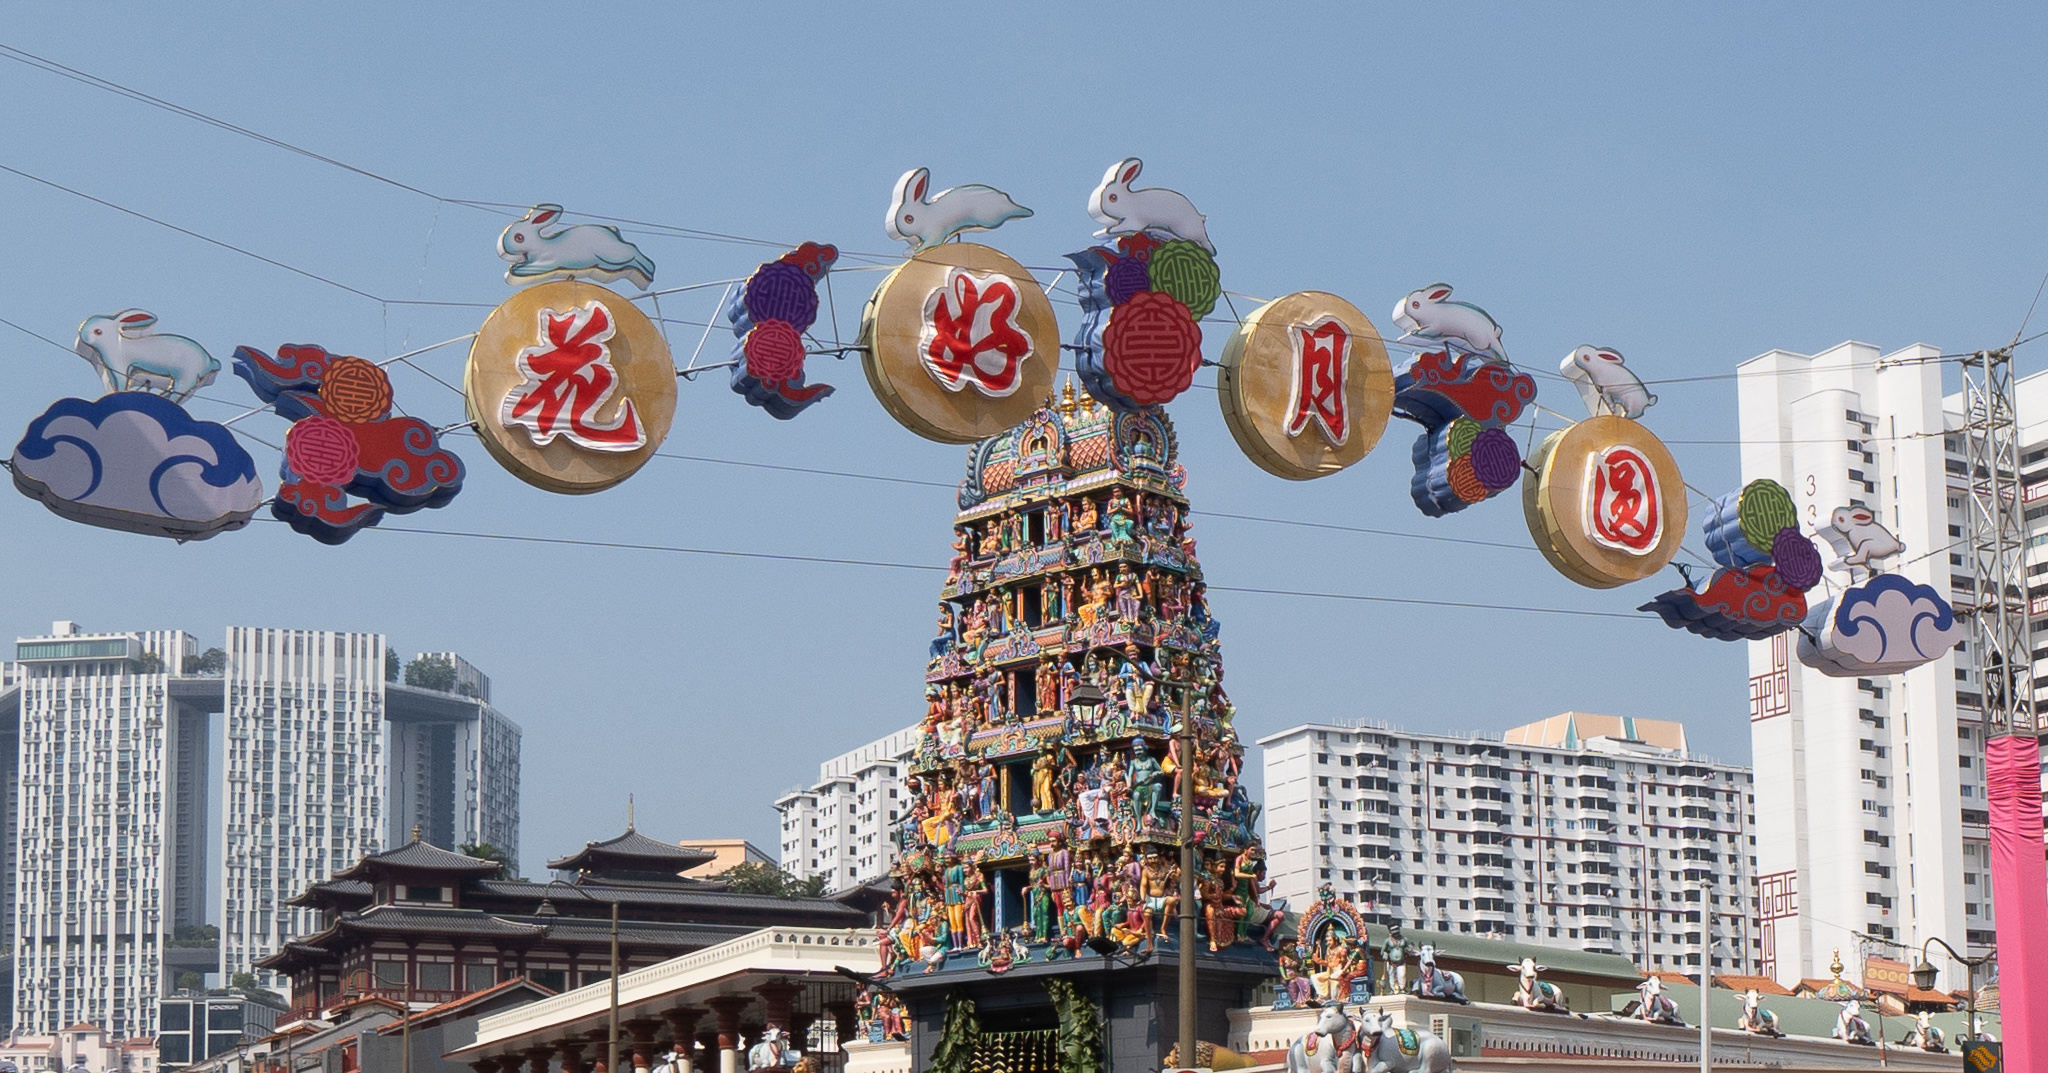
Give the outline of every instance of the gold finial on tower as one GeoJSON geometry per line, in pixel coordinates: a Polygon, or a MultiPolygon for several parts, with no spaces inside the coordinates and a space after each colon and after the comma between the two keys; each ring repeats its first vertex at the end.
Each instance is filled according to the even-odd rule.
{"type": "Polygon", "coordinates": [[[628,797],[627,818],[628,822],[627,829],[631,833],[635,828],[634,805],[634,796],[630,791],[628,797]]]}
{"type": "Polygon", "coordinates": [[[412,826],[411,838],[414,843],[421,841],[421,826],[417,823],[412,826]]]}
{"type": "Polygon", "coordinates": [[[1077,407],[1076,395],[1071,377],[1065,380],[1059,408],[1060,412],[1067,417],[1071,417],[1076,413],[1077,407]]]}
{"type": "Polygon", "coordinates": [[[1840,982],[1845,967],[1840,957],[1839,948],[1835,948],[1832,952],[1832,959],[1830,967],[1834,980],[1840,982]]]}

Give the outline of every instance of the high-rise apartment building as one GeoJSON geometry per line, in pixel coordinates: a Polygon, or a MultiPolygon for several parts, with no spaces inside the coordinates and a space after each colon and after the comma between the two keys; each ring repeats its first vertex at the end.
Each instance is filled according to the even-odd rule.
{"type": "Polygon", "coordinates": [[[1691,753],[1678,723],[1570,712],[1494,735],[1417,733],[1371,722],[1303,724],[1263,738],[1268,872],[1276,896],[1300,909],[1324,883],[1354,902],[1368,919],[1414,930],[1485,934],[1632,957],[1645,972],[1698,964],[1703,909],[1712,916],[1713,966],[1731,974],[1751,971],[1761,953],[1752,919],[1755,840],[1754,789],[1749,770],[1691,753]]]}
{"type": "Polygon", "coordinates": [[[118,1037],[153,1034],[166,944],[177,925],[197,922],[203,886],[207,712],[174,694],[172,677],[197,650],[193,637],[178,630],[96,635],[59,621],[49,635],[17,642],[16,753],[9,767],[8,910],[4,921],[14,955],[13,1026],[45,1035],[88,1020],[118,1037]]]}
{"type": "Polygon", "coordinates": [[[888,875],[900,854],[894,835],[900,816],[909,810],[909,790],[903,781],[921,737],[922,728],[913,725],[820,764],[820,780],[808,790],[792,789],[775,802],[781,821],[780,850],[781,868],[803,879],[822,874],[827,890],[842,890],[888,875]]]}
{"type": "MultiPolygon", "coordinates": [[[[1831,678],[1803,665],[1796,656],[1796,634],[1750,643],[1752,741],[1758,782],[1760,911],[1767,972],[1784,981],[1824,975],[1833,949],[1916,956],[1926,938],[1938,937],[1978,955],[1994,944],[1984,771],[1983,684],[1971,641],[1917,670],[1884,677],[1831,678]]],[[[1808,533],[1826,524],[1838,507],[1867,506],[1906,548],[1882,569],[1936,588],[1964,611],[1977,601],[1968,555],[1968,464],[1960,397],[1944,397],[1937,349],[1918,345],[1888,355],[1867,344],[1848,342],[1811,356],[1772,350],[1738,366],[1743,479],[1772,478],[1791,492],[1808,533]]],[[[2023,473],[2048,479],[2048,425],[2022,422],[2023,473]]],[[[2043,569],[2048,509],[2028,508],[2030,578],[2043,569]]],[[[2021,386],[2021,415],[2048,409],[2048,382],[2035,376],[2021,386]]],[[[2048,598],[2033,599],[2035,637],[2048,625],[2048,598]]],[[[1848,577],[1831,570],[1827,584],[1837,592],[1848,577]]],[[[2048,484],[2036,482],[2025,495],[2048,494],[2048,484]]]]}
{"type": "Polygon", "coordinates": [[[50,635],[17,641],[14,686],[0,691],[0,931],[14,955],[10,1008],[16,1030],[49,1033],[86,1020],[122,1038],[155,1034],[158,998],[183,971],[239,973],[318,921],[284,904],[311,884],[390,844],[408,840],[413,824],[448,843],[489,842],[517,861],[520,728],[488,703],[488,680],[451,654],[471,685],[469,694],[387,683],[384,638],[374,634],[231,627],[218,675],[198,668],[199,644],[183,631],[90,633],[60,622],[50,635]],[[217,923],[219,953],[166,946],[179,926],[217,923]],[[222,770],[212,771],[210,719],[221,715],[222,770]],[[220,834],[208,836],[208,806],[219,802],[220,834]],[[217,877],[218,901],[206,903],[209,876],[217,877]]]}

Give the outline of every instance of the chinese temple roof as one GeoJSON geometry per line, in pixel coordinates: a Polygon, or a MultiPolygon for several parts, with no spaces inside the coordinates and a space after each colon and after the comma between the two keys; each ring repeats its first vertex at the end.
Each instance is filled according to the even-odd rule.
{"type": "Polygon", "coordinates": [[[505,981],[490,988],[472,993],[413,1014],[409,1017],[376,1030],[382,1035],[395,1035],[403,1032],[409,1022],[412,1027],[426,1027],[458,1015],[486,1012],[489,1007],[514,1005],[554,996],[556,992],[527,978],[521,977],[505,981]]]}
{"type": "Polygon", "coordinates": [[[416,836],[404,846],[365,857],[347,870],[334,874],[328,882],[336,880],[359,880],[373,883],[397,873],[438,872],[459,875],[477,875],[494,874],[503,867],[497,862],[474,857],[433,846],[422,841],[416,836]]]}
{"type": "Polygon", "coordinates": [[[587,842],[581,851],[570,856],[549,861],[547,865],[551,870],[601,874],[633,874],[671,877],[715,859],[717,853],[652,839],[629,827],[623,834],[607,840],[587,842]]]}
{"type": "Polygon", "coordinates": [[[304,892],[284,903],[289,906],[318,909],[325,908],[352,909],[369,904],[374,899],[375,891],[373,884],[360,880],[329,879],[312,884],[304,892]]]}

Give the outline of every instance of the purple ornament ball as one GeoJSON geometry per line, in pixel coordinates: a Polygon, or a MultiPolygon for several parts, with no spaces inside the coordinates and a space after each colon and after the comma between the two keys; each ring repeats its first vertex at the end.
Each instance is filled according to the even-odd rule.
{"type": "Polygon", "coordinates": [[[1473,442],[1470,453],[1475,476],[1486,489],[1496,493],[1512,486],[1520,476],[1522,459],[1511,436],[1502,429],[1494,428],[1481,431],[1473,442]]]}
{"type": "Polygon", "coordinates": [[[1786,527],[1778,532],[1772,541],[1771,551],[1777,574],[1787,586],[1804,592],[1820,582],[1823,570],[1822,558],[1811,540],[1802,534],[1797,527],[1786,527]]]}
{"type": "Polygon", "coordinates": [[[746,283],[744,300],[749,314],[756,323],[772,320],[785,322],[800,332],[808,328],[816,319],[818,301],[813,279],[801,266],[779,261],[761,265],[746,283]]]}
{"type": "Polygon", "coordinates": [[[1133,257],[1128,257],[1110,266],[1106,273],[1104,281],[1105,290],[1113,305],[1122,305],[1134,295],[1151,289],[1149,272],[1145,264],[1133,257]]]}

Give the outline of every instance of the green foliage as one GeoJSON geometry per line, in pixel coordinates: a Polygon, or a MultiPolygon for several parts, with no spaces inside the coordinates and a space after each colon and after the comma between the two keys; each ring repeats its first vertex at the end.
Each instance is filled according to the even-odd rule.
{"type": "Polygon", "coordinates": [[[406,685],[444,692],[453,692],[456,682],[456,672],[453,663],[445,657],[435,656],[426,656],[407,663],[404,668],[404,681],[406,685]]]}
{"type": "Polygon", "coordinates": [[[228,984],[231,989],[247,993],[256,991],[260,989],[257,981],[253,974],[246,972],[234,973],[228,984]]]}
{"type": "Polygon", "coordinates": [[[1079,992],[1071,981],[1056,976],[1045,980],[1046,990],[1052,999],[1059,1026],[1056,1043],[1059,1073],[1098,1073],[1102,1068],[1103,1032],[1096,1003],[1079,992]]]}
{"type": "Polygon", "coordinates": [[[395,651],[387,647],[385,658],[385,676],[387,681],[398,681],[401,673],[401,660],[395,651]]]}
{"type": "Polygon", "coordinates": [[[821,896],[825,881],[822,875],[801,879],[773,864],[750,862],[744,862],[714,877],[727,882],[734,892],[790,898],[821,896]]]}
{"type": "Polygon", "coordinates": [[[213,925],[184,925],[176,928],[168,944],[172,947],[191,948],[199,948],[215,946],[218,942],[218,928],[213,925]]]}
{"type": "Polygon", "coordinates": [[[180,990],[199,990],[203,988],[203,977],[200,973],[188,971],[180,974],[176,980],[176,987],[180,990]]]}
{"type": "Polygon", "coordinates": [[[225,672],[226,655],[222,649],[216,647],[207,649],[198,655],[189,655],[183,660],[182,673],[189,676],[194,675],[217,677],[225,672]]]}
{"type": "Polygon", "coordinates": [[[981,1032],[976,1004],[957,990],[948,995],[942,1030],[927,1067],[927,1073],[970,1073],[974,1051],[981,1032]]]}
{"type": "Polygon", "coordinates": [[[144,674],[150,674],[163,673],[165,669],[164,661],[158,653],[146,651],[140,655],[138,662],[138,672],[144,674]]]}
{"type": "Polygon", "coordinates": [[[505,878],[511,874],[512,868],[509,858],[504,850],[489,843],[479,843],[477,844],[464,844],[458,847],[459,852],[471,857],[496,863],[500,868],[495,878],[505,878]]]}

